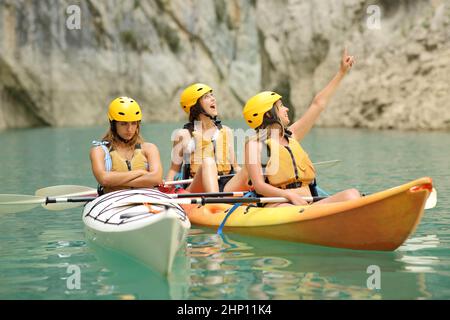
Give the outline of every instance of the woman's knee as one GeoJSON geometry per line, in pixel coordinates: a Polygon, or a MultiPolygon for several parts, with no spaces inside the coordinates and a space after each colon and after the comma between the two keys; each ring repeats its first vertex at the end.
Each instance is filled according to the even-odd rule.
{"type": "Polygon", "coordinates": [[[208,167],[216,167],[216,163],[214,158],[208,157],[207,158],[203,158],[202,161],[202,166],[203,168],[208,167]]]}
{"type": "Polygon", "coordinates": [[[357,189],[353,188],[351,189],[346,190],[345,194],[348,199],[356,199],[361,197],[361,195],[359,191],[357,189]]]}

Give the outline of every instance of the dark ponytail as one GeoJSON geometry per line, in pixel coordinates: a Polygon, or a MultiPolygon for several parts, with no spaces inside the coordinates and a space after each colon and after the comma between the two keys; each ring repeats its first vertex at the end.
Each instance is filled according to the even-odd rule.
{"type": "Polygon", "coordinates": [[[189,122],[193,124],[194,122],[199,120],[199,118],[200,114],[204,113],[203,109],[198,99],[196,103],[190,110],[189,117],[189,122]]]}

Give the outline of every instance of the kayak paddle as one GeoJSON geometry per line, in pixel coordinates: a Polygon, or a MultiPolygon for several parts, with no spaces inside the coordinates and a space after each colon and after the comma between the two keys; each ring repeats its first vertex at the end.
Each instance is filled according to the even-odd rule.
{"type": "MultiPolygon", "coordinates": [[[[63,185],[44,188],[37,190],[35,196],[26,195],[0,194],[0,213],[16,213],[30,210],[40,205],[49,210],[62,210],[80,206],[87,202],[94,200],[97,196],[97,190],[89,187],[70,185],[63,185]]],[[[222,193],[205,193],[167,194],[176,199],[166,199],[164,203],[192,204],[223,203],[277,203],[289,202],[284,198],[242,198],[243,192],[234,192],[222,193]],[[221,198],[224,197],[235,196],[232,198],[221,198]]],[[[426,210],[434,208],[437,203],[437,191],[432,187],[432,191],[427,199],[425,206],[426,210]]],[[[318,201],[327,197],[306,197],[305,201],[318,201]]],[[[148,197],[144,202],[148,202],[148,197]]]]}
{"type": "Polygon", "coordinates": [[[91,201],[96,197],[92,197],[82,198],[83,197],[69,198],[65,197],[57,198],[43,197],[27,195],[0,194],[0,213],[14,213],[26,211],[30,210],[41,205],[45,208],[49,210],[62,210],[71,208],[81,205],[86,202],[91,201]]]}
{"type": "Polygon", "coordinates": [[[314,167],[316,168],[325,169],[333,167],[341,162],[341,160],[327,160],[329,161],[324,161],[313,163],[314,167]]]}
{"type": "MultiPolygon", "coordinates": [[[[290,201],[283,197],[209,197],[193,197],[169,199],[152,199],[144,195],[135,195],[133,202],[126,199],[118,200],[118,202],[123,202],[124,205],[134,204],[132,203],[141,204],[178,204],[185,205],[194,204],[198,205],[213,204],[224,204],[247,203],[286,203],[290,201]]],[[[85,197],[87,198],[76,198],[68,199],[48,198],[49,203],[64,201],[69,201],[76,202],[89,201],[94,198],[85,197]]],[[[328,197],[301,197],[308,202],[317,202],[328,197]]],[[[431,209],[436,203],[431,199],[430,203],[426,209],[431,209]]]]}
{"type": "Polygon", "coordinates": [[[435,207],[437,203],[437,192],[435,188],[432,188],[432,191],[427,199],[425,206],[425,210],[430,209],[435,207]]]}
{"type": "MultiPolygon", "coordinates": [[[[97,190],[89,187],[73,185],[59,185],[38,189],[35,193],[35,195],[41,197],[70,197],[97,196],[97,190]]],[[[49,210],[53,210],[55,211],[68,209],[78,207],[83,205],[83,203],[65,203],[51,204],[43,204],[42,206],[49,210]]]]}
{"type": "MultiPolygon", "coordinates": [[[[3,194],[0,197],[0,213],[16,213],[30,210],[40,205],[42,205],[45,209],[57,211],[72,208],[76,205],[80,205],[87,202],[93,201],[97,197],[67,197],[63,196],[55,197],[44,197],[25,195],[3,194]]],[[[203,197],[171,199],[150,199],[144,196],[140,199],[138,199],[131,202],[126,200],[118,200],[119,203],[122,202],[126,205],[147,203],[156,204],[196,204],[203,205],[213,203],[270,203],[287,202],[288,200],[280,197],[254,198],[231,197],[227,198],[207,198],[203,197]]],[[[314,197],[305,197],[305,201],[313,201],[314,197]]]]}
{"type": "MultiPolygon", "coordinates": [[[[36,196],[45,197],[54,197],[62,195],[66,196],[94,196],[97,194],[97,190],[86,186],[70,185],[60,185],[56,186],[46,187],[36,191],[35,194],[36,196]]],[[[183,198],[206,197],[242,197],[247,191],[238,191],[236,192],[225,192],[185,193],[165,193],[172,198],[183,198]]]]}
{"type": "Polygon", "coordinates": [[[49,210],[62,210],[80,206],[84,203],[73,203],[70,201],[65,201],[58,204],[50,204],[48,201],[49,196],[53,197],[57,196],[66,198],[71,197],[90,196],[97,195],[97,190],[88,187],[65,185],[55,186],[40,189],[36,191],[34,196],[28,195],[0,194],[0,213],[16,213],[30,210],[40,205],[49,210]]]}
{"type": "MultiPolygon", "coordinates": [[[[96,199],[96,197],[67,197],[63,196],[55,197],[44,197],[24,195],[4,194],[0,194],[0,213],[14,213],[26,211],[34,208],[40,205],[49,210],[61,210],[73,208],[75,204],[82,204],[96,199]]],[[[201,205],[210,204],[219,204],[224,203],[228,204],[243,203],[285,203],[290,201],[282,197],[230,197],[208,198],[204,197],[188,198],[166,199],[151,200],[145,196],[140,199],[131,202],[124,200],[124,205],[143,203],[162,204],[186,204],[184,205],[195,204],[201,205]]],[[[437,193],[435,191],[433,196],[428,197],[425,207],[425,209],[431,209],[436,205],[437,193]]],[[[318,201],[327,197],[303,197],[307,202],[318,201]]]]}

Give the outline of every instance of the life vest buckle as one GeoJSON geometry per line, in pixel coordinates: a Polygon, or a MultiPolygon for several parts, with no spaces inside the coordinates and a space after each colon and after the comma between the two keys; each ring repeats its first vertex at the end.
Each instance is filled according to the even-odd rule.
{"type": "Polygon", "coordinates": [[[284,189],[292,189],[301,188],[302,186],[302,182],[293,182],[295,183],[291,183],[284,186],[280,186],[279,188],[284,189]]]}

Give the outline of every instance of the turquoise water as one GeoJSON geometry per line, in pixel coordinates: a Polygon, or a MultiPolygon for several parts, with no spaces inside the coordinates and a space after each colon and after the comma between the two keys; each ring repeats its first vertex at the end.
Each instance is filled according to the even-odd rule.
{"type": "MultiPolygon", "coordinates": [[[[319,128],[314,130],[303,143],[314,162],[335,159],[343,160],[339,165],[319,172],[320,187],[332,192],[353,186],[366,193],[374,192],[424,176],[431,176],[438,193],[438,205],[433,210],[427,210],[416,232],[396,251],[388,253],[345,250],[257,238],[225,233],[224,237],[218,237],[212,229],[193,227],[183,250],[178,253],[172,275],[166,280],[144,266],[124,256],[93,245],[85,240],[80,208],[57,212],[46,210],[40,207],[21,213],[0,215],[0,299],[450,299],[450,293],[450,145],[450,133],[434,132],[401,132],[319,128]],[[370,276],[366,269],[372,265],[379,266],[381,273],[380,289],[368,289],[367,281],[370,276]],[[68,287],[68,266],[78,266],[81,272],[80,289],[68,287]]],[[[52,185],[73,184],[95,187],[96,183],[91,174],[88,154],[91,140],[100,138],[105,128],[44,129],[15,130],[0,133],[0,193],[33,194],[36,189],[52,185]]],[[[143,136],[159,146],[166,171],[170,160],[170,134],[177,124],[147,125],[143,127],[143,136]]],[[[233,122],[232,126],[241,126],[242,122],[233,122]]]]}

